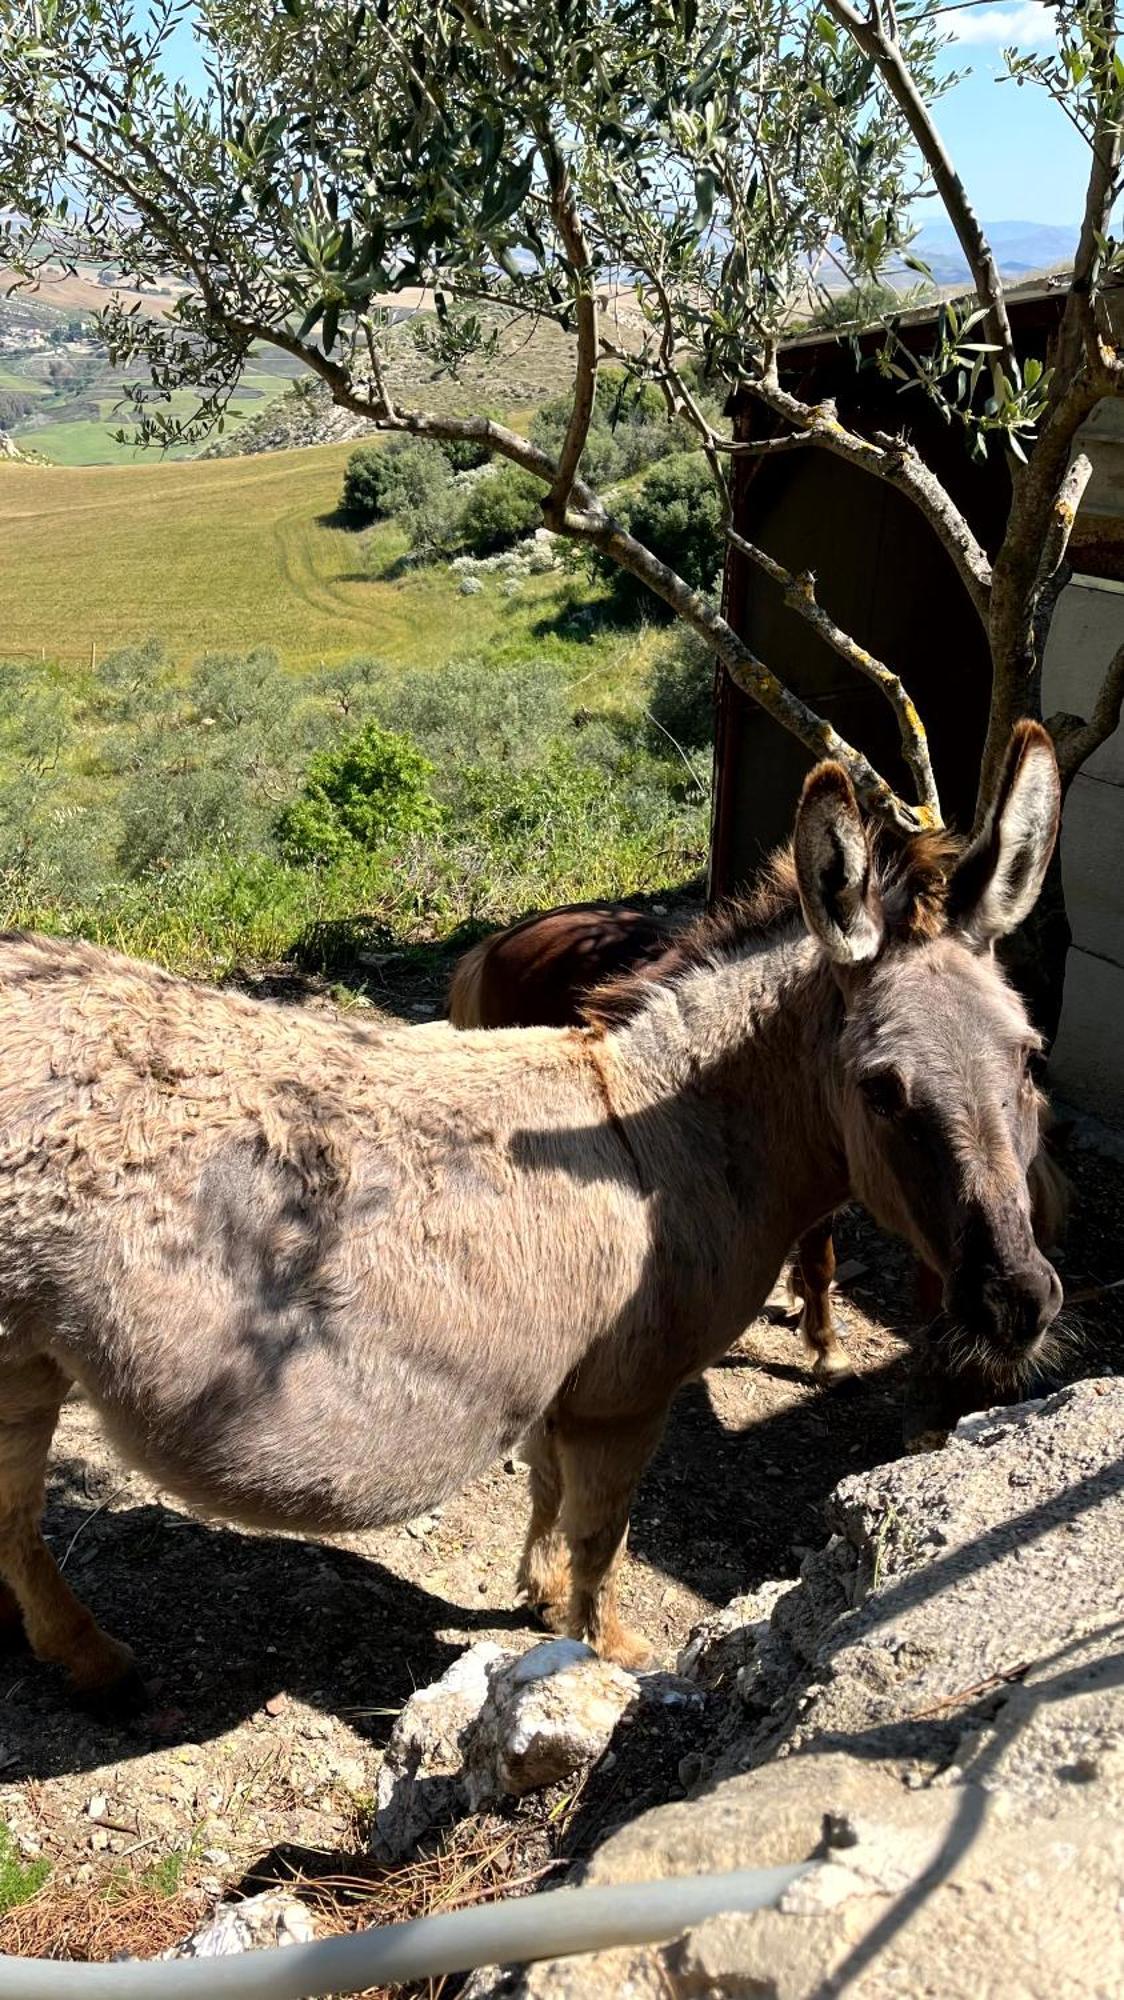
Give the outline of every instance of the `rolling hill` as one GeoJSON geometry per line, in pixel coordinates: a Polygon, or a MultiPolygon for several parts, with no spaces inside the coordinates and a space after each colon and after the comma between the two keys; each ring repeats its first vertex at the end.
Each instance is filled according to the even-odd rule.
{"type": "Polygon", "coordinates": [[[610,633],[569,639],[554,630],[575,588],[566,571],[530,577],[509,597],[498,580],[477,595],[459,595],[456,576],[445,567],[394,574],[394,560],[403,550],[397,529],[388,523],[369,536],[344,530],[332,520],[351,444],[343,443],[250,457],[81,468],[0,463],[0,659],[39,654],[77,665],[120,645],[156,636],[175,660],[188,661],[211,649],[270,648],[295,669],[369,653],[389,662],[425,665],[485,649],[493,659],[563,652],[591,681],[593,705],[629,684],[649,649],[645,637],[610,633]]]}

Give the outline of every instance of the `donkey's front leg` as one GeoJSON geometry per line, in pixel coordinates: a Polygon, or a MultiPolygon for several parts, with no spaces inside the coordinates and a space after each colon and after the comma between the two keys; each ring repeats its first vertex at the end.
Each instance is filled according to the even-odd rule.
{"type": "Polygon", "coordinates": [[[130,1649],[105,1635],[65,1582],[40,1533],[46,1464],[60,1406],[70,1384],[52,1359],[43,1356],[0,1365],[0,1580],[0,1614],[9,1595],[18,1608],[29,1643],[38,1658],[65,1666],[79,1692],[102,1692],[132,1677],[133,1657],[130,1649]]]}
{"type": "Polygon", "coordinates": [[[517,1589],[550,1629],[564,1633],[568,1628],[571,1576],[569,1548],[559,1525],[563,1491],[553,1418],[544,1418],[525,1438],[521,1451],[530,1469],[532,1512],[517,1578],[517,1589]]]}
{"type": "Polygon", "coordinates": [[[641,1666],[652,1659],[647,1641],[621,1624],[617,1603],[617,1577],[626,1542],[629,1510],[638,1481],[662,1433],[666,1420],[666,1408],[656,1416],[619,1422],[559,1422],[558,1449],[563,1481],[561,1524],[571,1550],[572,1580],[568,1625],[570,1636],[586,1639],[603,1657],[625,1666],[641,1666]]]}
{"type": "Polygon", "coordinates": [[[853,1370],[835,1325],[831,1305],[831,1289],[836,1266],[833,1238],[833,1216],[829,1215],[801,1236],[794,1256],[790,1276],[790,1288],[803,1301],[799,1324],[806,1348],[813,1357],[813,1373],[818,1377],[848,1375],[853,1370]]]}

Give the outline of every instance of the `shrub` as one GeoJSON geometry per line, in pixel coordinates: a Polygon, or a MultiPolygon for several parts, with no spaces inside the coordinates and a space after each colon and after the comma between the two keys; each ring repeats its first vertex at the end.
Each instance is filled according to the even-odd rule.
{"type": "Polygon", "coordinates": [[[437,766],[443,791],[461,766],[489,763],[504,764],[515,771],[542,760],[572,726],[569,681],[563,669],[544,660],[499,667],[485,660],[468,658],[437,668],[411,670],[373,695],[373,711],[385,725],[405,732],[437,766]]]}
{"type": "Polygon", "coordinates": [[[0,390],[0,429],[9,429],[34,413],[36,399],[33,395],[13,390],[0,390]]]}
{"type": "Polygon", "coordinates": [[[684,628],[656,659],[648,683],[646,704],[652,748],[666,753],[668,737],[688,751],[703,748],[712,743],[714,726],[714,655],[698,635],[684,628]]]}
{"type": "MultiPolygon", "coordinates": [[[[441,441],[439,447],[453,474],[475,470],[490,462],[492,455],[486,444],[472,439],[450,439],[441,441]]],[[[495,413],[482,412],[483,416],[495,413]]]]}
{"type": "Polygon", "coordinates": [[[474,485],[466,500],[460,519],[460,539],[469,552],[477,556],[486,556],[503,551],[532,533],[542,522],[541,502],[546,492],[543,483],[514,465],[504,464],[474,485]]]}
{"type": "Polygon", "coordinates": [[[256,648],[247,654],[208,652],[194,665],[189,684],[189,698],[197,719],[207,726],[227,734],[250,731],[269,732],[281,726],[299,691],[299,683],[282,669],[277,655],[268,648],[256,648]]]}
{"type": "MultiPolygon", "coordinates": [[[[658,464],[639,487],[622,502],[619,511],[632,534],[695,590],[709,592],[722,565],[721,500],[703,454],[680,452],[658,464]]],[[[641,582],[599,554],[593,565],[608,580],[613,606],[619,616],[671,618],[670,609],[641,582]]]]}
{"type": "Polygon", "coordinates": [[[825,301],[807,320],[808,327],[830,331],[840,327],[854,324],[866,326],[902,310],[903,299],[893,288],[881,282],[876,281],[848,288],[825,301]]]}
{"type": "Polygon", "coordinates": [[[451,479],[450,463],[440,447],[428,441],[396,436],[383,445],[362,447],[350,456],[346,467],[339,511],[355,527],[396,516],[404,508],[417,507],[434,498],[451,479]]]}
{"type": "Polygon", "coordinates": [[[306,863],[334,862],[355,848],[369,848],[393,838],[435,829],[441,816],[429,786],[434,768],[407,737],[372,723],[337,748],[321,752],[311,760],[300,796],[276,818],[275,833],[285,858],[306,863]]]}
{"type": "Polygon", "coordinates": [[[135,877],[170,868],[197,855],[236,851],[263,830],[263,815],[256,813],[247,787],[231,769],[220,765],[172,769],[153,763],[139,771],[123,789],[120,800],[121,836],[117,861],[126,874],[135,877]]]}
{"type": "Polygon", "coordinates": [[[91,704],[94,713],[107,721],[128,725],[144,723],[157,710],[165,710],[172,698],[172,673],[163,646],[158,639],[151,637],[143,642],[115,649],[99,662],[91,704]]]}
{"type": "MultiPolygon", "coordinates": [[[[602,369],[599,378],[599,391],[580,467],[581,475],[597,487],[629,476],[682,447],[682,435],[669,420],[664,400],[654,385],[640,382],[621,369],[602,369]]],[[[535,416],[530,427],[531,440],[553,456],[557,456],[568,426],[572,399],[563,396],[545,405],[535,416]]]]}
{"type": "Polygon", "coordinates": [[[397,509],[396,520],[406,537],[411,550],[421,561],[429,561],[450,555],[460,540],[465,501],[453,482],[449,481],[421,499],[404,503],[397,509]]]}
{"type": "Polygon", "coordinates": [[[572,755],[561,749],[543,763],[517,771],[502,765],[470,765],[460,776],[461,813],[490,848],[512,849],[517,854],[539,849],[546,843],[585,841],[592,815],[605,794],[604,776],[593,767],[580,765],[572,755]]]}
{"type": "Polygon", "coordinates": [[[167,770],[152,765],[131,778],[120,795],[120,819],[123,823],[117,862],[127,875],[136,876],[171,867],[197,854],[215,854],[235,848],[252,836],[254,816],[246,788],[230,771],[218,766],[167,770]]]}

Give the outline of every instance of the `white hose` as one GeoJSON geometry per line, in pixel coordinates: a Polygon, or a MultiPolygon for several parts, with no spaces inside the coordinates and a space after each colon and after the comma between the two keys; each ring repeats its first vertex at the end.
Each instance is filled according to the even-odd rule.
{"type": "Polygon", "coordinates": [[[432,1916],[328,1940],[218,1959],[88,1964],[0,1957],[0,2000],[318,2000],[318,1996],[354,1994],[367,1988],[503,1964],[667,1940],[712,1915],[766,1908],[811,1864],[804,1863],[626,1885],[567,1889],[432,1916]]]}

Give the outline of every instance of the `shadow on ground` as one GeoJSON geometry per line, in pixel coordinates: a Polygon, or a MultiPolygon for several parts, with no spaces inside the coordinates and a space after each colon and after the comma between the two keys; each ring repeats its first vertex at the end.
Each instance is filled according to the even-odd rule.
{"type": "MultiPolygon", "coordinates": [[[[8,1757],[1,1777],[40,1779],[144,1754],[157,1744],[211,1740],[259,1711],[279,1692],[345,1720],[378,1743],[411,1690],[440,1676],[460,1647],[437,1636],[447,1627],[466,1632],[528,1628],[525,1612],[469,1604],[474,1551],[468,1543],[457,1602],[399,1574],[375,1558],[323,1543],[262,1536],[205,1524],[159,1503],[92,1511],[81,1462],[69,1458],[54,1465],[46,1529],[74,1587],[106,1628],[133,1645],[152,1692],[152,1712],[122,1725],[76,1712],[61,1679],[23,1653],[0,1662],[8,1757]]],[[[646,1478],[633,1515],[632,1550],[655,1576],[644,1581],[658,1595],[661,1580],[682,1580],[692,1593],[715,1604],[766,1576],[796,1570],[798,1542],[822,1539],[822,1502],[839,1477],[896,1451],[898,1368],[889,1367],[811,1397],[744,1433],[727,1430],[716,1418],[705,1384],[692,1384],[679,1398],[663,1445],[646,1478]]],[[[514,1570],[525,1502],[523,1483],[511,1484],[510,1569],[514,1570]]]]}

